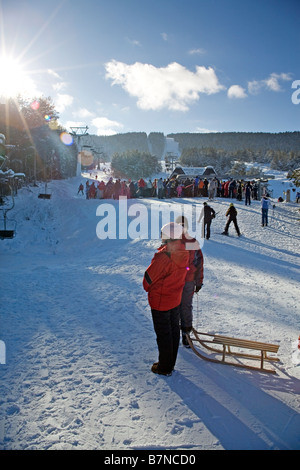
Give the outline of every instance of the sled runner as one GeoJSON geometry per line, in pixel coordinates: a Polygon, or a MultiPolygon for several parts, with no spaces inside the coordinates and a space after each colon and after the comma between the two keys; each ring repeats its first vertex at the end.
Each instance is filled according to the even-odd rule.
{"type": "Polygon", "coordinates": [[[267,355],[270,353],[277,354],[279,347],[279,345],[272,344],[243,339],[229,337],[221,335],[198,332],[193,327],[191,334],[187,335],[188,343],[196,355],[205,360],[211,362],[224,364],[257,371],[276,374],[274,369],[265,368],[264,361],[280,361],[277,357],[267,355]],[[214,357],[213,355],[208,356],[199,351],[193,343],[197,343],[215,354],[216,356],[221,355],[221,358],[214,357]],[[239,363],[240,358],[259,361],[260,365],[252,365],[240,362],[239,363]],[[228,355],[236,359],[236,362],[228,361],[228,355]],[[251,352],[256,350],[261,354],[256,354],[251,352]],[[236,349],[233,352],[232,348],[236,349]],[[250,350],[249,352],[243,350],[250,350]]]}

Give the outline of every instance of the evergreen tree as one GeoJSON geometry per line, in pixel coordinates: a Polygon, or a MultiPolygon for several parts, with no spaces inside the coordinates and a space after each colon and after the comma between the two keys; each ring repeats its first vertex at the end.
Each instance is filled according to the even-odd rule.
{"type": "Polygon", "coordinates": [[[6,137],[6,143],[10,145],[9,159],[5,164],[15,172],[23,172],[30,179],[36,178],[42,180],[52,178],[59,178],[73,176],[76,174],[76,170],[77,154],[75,145],[68,146],[64,145],[60,139],[60,135],[63,130],[57,123],[59,116],[50,97],[26,101],[21,96],[16,100],[11,100],[0,108],[0,130],[6,137]]]}
{"type": "Polygon", "coordinates": [[[289,178],[293,180],[293,184],[297,187],[300,187],[300,168],[299,168],[295,170],[294,170],[289,178]]]}
{"type": "Polygon", "coordinates": [[[137,149],[132,151],[128,151],[121,154],[115,153],[112,157],[111,166],[113,173],[115,177],[136,179],[148,177],[154,173],[161,171],[161,166],[158,161],[157,157],[145,152],[139,152],[137,149]]]}

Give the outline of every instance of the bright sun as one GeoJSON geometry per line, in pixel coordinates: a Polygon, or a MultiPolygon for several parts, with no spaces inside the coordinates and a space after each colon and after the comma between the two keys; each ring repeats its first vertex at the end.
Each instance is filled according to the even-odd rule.
{"type": "Polygon", "coordinates": [[[28,95],[32,94],[34,86],[32,81],[28,75],[24,71],[21,64],[16,60],[10,57],[0,56],[0,96],[7,98],[14,98],[19,94],[24,95],[28,95]]]}

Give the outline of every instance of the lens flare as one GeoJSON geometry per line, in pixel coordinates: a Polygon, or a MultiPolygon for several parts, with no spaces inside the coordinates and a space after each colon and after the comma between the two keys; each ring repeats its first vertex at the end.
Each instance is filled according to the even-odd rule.
{"type": "Polygon", "coordinates": [[[30,106],[31,106],[32,110],[38,111],[37,110],[39,109],[40,105],[40,103],[36,100],[32,102],[30,106]]]}
{"type": "Polygon", "coordinates": [[[66,145],[68,145],[68,146],[73,144],[73,139],[71,135],[70,134],[66,132],[62,132],[60,135],[60,138],[62,142],[66,145]]]}

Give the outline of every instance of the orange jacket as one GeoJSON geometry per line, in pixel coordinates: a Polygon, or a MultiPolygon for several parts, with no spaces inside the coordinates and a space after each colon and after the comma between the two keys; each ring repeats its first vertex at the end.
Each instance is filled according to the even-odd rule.
{"type": "Polygon", "coordinates": [[[189,265],[189,253],[185,248],[184,243],[180,240],[172,240],[160,247],[151,262],[145,273],[143,281],[143,287],[148,293],[148,299],[150,308],[161,311],[167,311],[180,305],[183,287],[184,287],[186,276],[189,265]]]}

